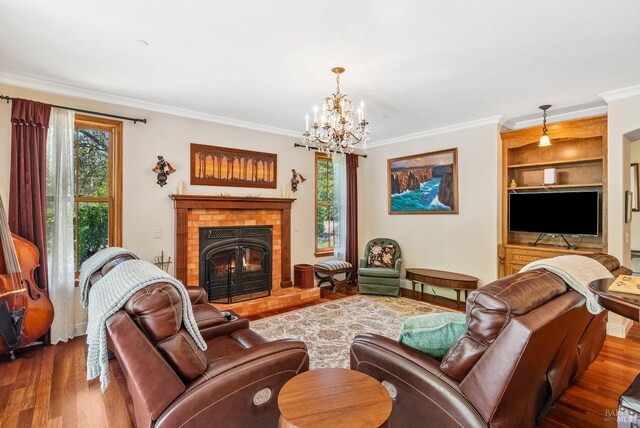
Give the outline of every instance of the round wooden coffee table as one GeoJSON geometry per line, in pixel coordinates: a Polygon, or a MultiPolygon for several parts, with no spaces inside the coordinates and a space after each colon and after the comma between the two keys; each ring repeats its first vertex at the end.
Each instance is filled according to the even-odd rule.
{"type": "Polygon", "coordinates": [[[391,397],[385,388],[373,378],[365,374],[347,369],[329,368],[308,371],[296,376],[287,382],[280,391],[278,398],[282,427],[312,428],[319,427],[327,428],[332,427],[367,428],[385,426],[392,409],[391,397]]]}

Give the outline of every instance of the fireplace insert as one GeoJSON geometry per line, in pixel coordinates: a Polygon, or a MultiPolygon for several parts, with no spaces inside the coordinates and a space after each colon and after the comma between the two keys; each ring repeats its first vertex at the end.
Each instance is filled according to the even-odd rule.
{"type": "Polygon", "coordinates": [[[272,280],[272,226],[236,226],[232,227],[203,227],[199,229],[199,248],[200,252],[199,267],[199,285],[207,291],[210,302],[219,303],[230,303],[262,297],[270,296],[272,280]]]}

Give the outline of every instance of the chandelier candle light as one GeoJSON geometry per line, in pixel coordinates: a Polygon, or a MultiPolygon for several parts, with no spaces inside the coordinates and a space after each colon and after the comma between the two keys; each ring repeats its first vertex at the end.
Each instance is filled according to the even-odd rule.
{"type": "Polygon", "coordinates": [[[369,139],[369,132],[368,123],[365,118],[364,109],[364,102],[361,102],[357,111],[358,115],[357,127],[352,131],[354,124],[354,115],[352,103],[348,95],[340,93],[340,75],[346,70],[342,67],[335,67],[331,71],[336,74],[337,89],[335,93],[325,98],[319,121],[317,105],[313,110],[313,122],[310,126],[308,113],[305,119],[305,131],[302,137],[302,144],[309,149],[314,148],[329,155],[333,152],[346,153],[352,153],[356,145],[360,144],[364,150],[369,139]]]}

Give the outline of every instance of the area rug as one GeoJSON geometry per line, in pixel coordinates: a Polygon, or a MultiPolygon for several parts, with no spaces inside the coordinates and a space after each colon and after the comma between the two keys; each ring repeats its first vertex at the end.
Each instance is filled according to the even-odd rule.
{"type": "Polygon", "coordinates": [[[412,316],[421,314],[450,311],[450,310],[410,299],[378,296],[356,295],[251,322],[251,328],[269,340],[292,338],[305,341],[309,352],[311,369],[331,367],[336,368],[349,368],[349,350],[355,336],[364,332],[376,333],[396,340],[404,320],[412,316]]]}

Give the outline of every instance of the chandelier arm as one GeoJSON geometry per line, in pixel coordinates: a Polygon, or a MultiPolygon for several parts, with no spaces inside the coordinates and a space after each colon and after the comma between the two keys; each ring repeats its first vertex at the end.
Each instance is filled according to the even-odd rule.
{"type": "MultiPolygon", "coordinates": [[[[294,143],[294,147],[296,148],[298,147],[307,149],[308,150],[321,151],[324,150],[319,148],[313,147],[309,147],[303,144],[298,143],[294,143]]],[[[351,154],[360,157],[367,158],[368,156],[367,154],[363,154],[357,153],[353,152],[355,153],[349,153],[351,154]]],[[[330,152],[335,153],[339,153],[335,151],[333,151],[335,150],[330,150],[330,152]]]]}
{"type": "Polygon", "coordinates": [[[330,140],[323,140],[319,137],[316,137],[311,141],[315,143],[318,142],[322,144],[328,145],[332,143],[331,142],[330,140]]]}
{"type": "Polygon", "coordinates": [[[363,134],[363,137],[359,138],[351,131],[349,131],[349,133],[356,141],[356,143],[359,143],[365,138],[363,134]]]}

